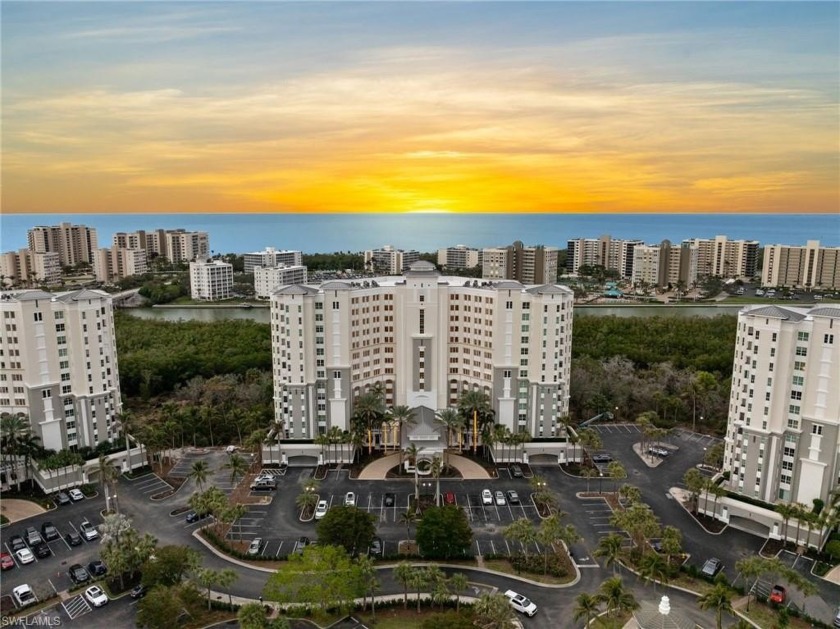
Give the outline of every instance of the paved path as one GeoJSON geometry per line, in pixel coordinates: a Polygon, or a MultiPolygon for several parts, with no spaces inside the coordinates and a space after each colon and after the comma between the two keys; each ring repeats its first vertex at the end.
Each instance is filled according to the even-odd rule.
{"type": "MultiPolygon", "coordinates": [[[[361,480],[384,480],[391,469],[399,465],[400,457],[399,452],[395,454],[383,457],[366,466],[360,473],[358,479],[361,480]]],[[[491,478],[487,471],[480,465],[464,457],[458,455],[450,454],[447,458],[449,464],[457,469],[465,480],[476,479],[487,479],[491,478]]]]}
{"type": "Polygon", "coordinates": [[[13,499],[4,499],[2,502],[2,514],[12,523],[40,514],[46,512],[41,506],[29,500],[13,499]]]}

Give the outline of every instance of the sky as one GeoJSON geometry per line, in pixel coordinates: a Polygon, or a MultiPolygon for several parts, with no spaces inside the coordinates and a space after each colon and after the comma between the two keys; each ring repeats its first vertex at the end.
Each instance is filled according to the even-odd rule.
{"type": "Polygon", "coordinates": [[[2,212],[19,214],[300,212],[837,213],[840,202],[840,4],[833,2],[108,2],[10,2],[2,0],[2,212]]]}

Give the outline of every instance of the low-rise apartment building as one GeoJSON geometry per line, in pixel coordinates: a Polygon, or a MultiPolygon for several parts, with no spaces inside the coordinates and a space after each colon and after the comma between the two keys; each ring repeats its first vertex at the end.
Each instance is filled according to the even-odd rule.
{"type": "Polygon", "coordinates": [[[191,298],[195,300],[214,301],[228,299],[233,296],[233,268],[231,264],[216,260],[203,259],[190,263],[190,278],[191,298]]]}

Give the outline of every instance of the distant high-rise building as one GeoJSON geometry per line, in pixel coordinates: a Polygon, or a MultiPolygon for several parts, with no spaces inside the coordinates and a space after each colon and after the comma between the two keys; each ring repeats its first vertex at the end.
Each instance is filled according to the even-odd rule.
{"type": "Polygon", "coordinates": [[[55,226],[36,226],[28,231],[28,248],[34,253],[41,253],[54,252],[59,254],[59,260],[62,267],[74,266],[80,263],[87,263],[92,264],[97,246],[96,229],[81,225],[72,225],[66,222],[55,226]]]}
{"type": "Polygon", "coordinates": [[[62,293],[50,293],[37,290],[0,292],[0,304],[4,325],[0,330],[0,347],[3,351],[3,368],[0,374],[0,412],[27,415],[33,433],[39,437],[44,448],[55,450],[95,447],[118,436],[116,420],[122,409],[111,296],[101,291],[85,290],[62,293]]]}
{"type": "Polygon", "coordinates": [[[293,266],[298,266],[302,265],[302,252],[294,250],[278,250],[268,246],[264,251],[247,253],[243,254],[245,273],[253,273],[256,266],[265,268],[276,267],[280,265],[293,266]]]}
{"type": "Polygon", "coordinates": [[[419,260],[419,252],[412,250],[406,250],[396,249],[390,245],[386,245],[379,249],[365,251],[364,256],[364,262],[366,270],[387,275],[396,275],[401,273],[412,264],[419,260]]]}
{"type": "Polygon", "coordinates": [[[763,265],[761,280],[763,286],[840,290],[840,247],[821,247],[819,240],[811,240],[804,246],[768,245],[764,247],[763,265]]]}
{"type": "Polygon", "coordinates": [[[110,249],[104,248],[97,250],[94,262],[94,270],[97,281],[107,283],[112,283],[131,276],[144,274],[148,272],[147,253],[145,249],[139,248],[126,248],[114,246],[110,249]]]}
{"type": "Polygon", "coordinates": [[[634,256],[635,247],[644,244],[642,240],[631,240],[613,239],[608,234],[596,239],[568,239],[567,248],[566,269],[569,274],[575,274],[581,266],[602,266],[607,269],[617,271],[622,278],[631,278],[633,274],[634,256]]]}
{"type": "Polygon", "coordinates": [[[697,250],[697,276],[715,276],[723,278],[751,278],[756,275],[759,245],[759,241],[730,240],[725,236],[719,235],[712,239],[692,239],[683,241],[683,245],[689,245],[697,250]]]}
{"type": "Polygon", "coordinates": [[[206,258],[190,263],[191,299],[200,300],[212,301],[228,299],[233,296],[233,268],[231,264],[216,260],[210,260],[206,258]]]}
{"type": "Polygon", "coordinates": [[[120,232],[113,234],[113,246],[128,249],[144,249],[147,253],[147,259],[150,261],[156,257],[161,256],[173,263],[189,262],[201,258],[209,257],[210,253],[209,238],[207,232],[195,232],[178,229],[169,230],[161,229],[155,229],[150,231],[120,232]]]}
{"type": "Polygon", "coordinates": [[[516,241],[511,246],[482,249],[482,278],[489,279],[509,279],[527,284],[550,284],[556,282],[559,250],[553,247],[538,246],[524,246],[522,242],[516,241]]]}
{"type": "Polygon", "coordinates": [[[268,299],[274,291],[284,285],[299,284],[304,284],[308,281],[307,267],[302,265],[285,265],[281,264],[273,267],[264,267],[258,266],[253,269],[256,298],[268,299]]]}
{"type": "Polygon", "coordinates": [[[474,268],[481,263],[482,258],[480,250],[462,245],[458,245],[453,247],[439,249],[437,258],[439,267],[450,269],[469,269],[474,268]]]}
{"type": "Polygon", "coordinates": [[[830,505],[830,496],[837,488],[840,474],[840,309],[828,306],[804,307],[746,306],[738,316],[732,383],[725,445],[724,468],[730,472],[725,488],[739,494],[769,503],[800,503],[810,507],[817,498],[830,505]]]}
{"type": "Polygon", "coordinates": [[[61,281],[62,269],[58,252],[35,253],[25,247],[17,252],[7,252],[0,255],[0,275],[2,279],[1,289],[7,286],[26,286],[31,287],[45,284],[49,286],[57,284],[61,281]]]}
{"type": "Polygon", "coordinates": [[[635,283],[643,283],[653,287],[657,286],[662,287],[675,286],[681,281],[687,289],[697,278],[697,249],[688,243],[675,248],[667,239],[657,245],[638,245],[634,247],[633,271],[632,278],[635,283]]]}

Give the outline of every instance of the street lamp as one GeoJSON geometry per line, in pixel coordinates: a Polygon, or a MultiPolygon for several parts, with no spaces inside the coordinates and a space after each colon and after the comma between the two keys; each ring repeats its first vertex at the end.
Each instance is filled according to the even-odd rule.
{"type": "Polygon", "coordinates": [[[603,472],[599,471],[599,494],[602,494],[602,481],[604,476],[603,472]]]}

